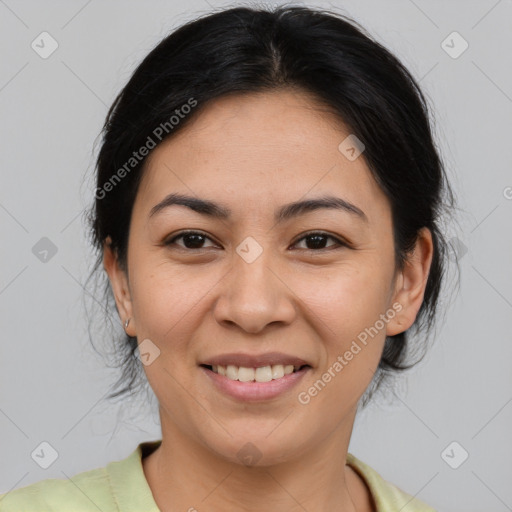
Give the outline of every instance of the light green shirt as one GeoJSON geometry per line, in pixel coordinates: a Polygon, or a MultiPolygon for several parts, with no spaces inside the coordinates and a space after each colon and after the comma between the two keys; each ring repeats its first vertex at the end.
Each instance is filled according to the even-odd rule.
{"type": "MultiPolygon", "coordinates": [[[[143,470],[142,459],[157,448],[162,441],[158,440],[139,444],[136,450],[123,460],[109,463],[104,467],[82,472],[67,480],[53,478],[44,480],[0,495],[0,512],[159,512],[143,470]]],[[[376,504],[377,512],[436,512],[432,508],[419,501],[383,479],[377,472],[348,452],[347,462],[365,481],[376,504]]]]}

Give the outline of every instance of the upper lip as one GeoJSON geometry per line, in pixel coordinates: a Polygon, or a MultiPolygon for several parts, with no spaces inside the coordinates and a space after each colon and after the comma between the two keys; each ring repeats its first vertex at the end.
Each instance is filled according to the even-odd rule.
{"type": "Polygon", "coordinates": [[[240,367],[254,368],[275,365],[286,365],[301,366],[306,365],[310,366],[307,362],[300,358],[292,355],[278,352],[271,352],[262,354],[255,355],[240,353],[231,353],[214,356],[206,359],[199,364],[212,366],[217,365],[225,366],[232,365],[240,367]]]}

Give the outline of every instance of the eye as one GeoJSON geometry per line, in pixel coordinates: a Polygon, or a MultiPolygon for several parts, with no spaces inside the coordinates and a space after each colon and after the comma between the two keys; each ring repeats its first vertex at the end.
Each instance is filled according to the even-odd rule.
{"type": "Polygon", "coordinates": [[[165,242],[165,246],[172,245],[177,245],[182,248],[187,249],[204,249],[203,245],[205,240],[210,240],[210,238],[202,232],[188,230],[190,231],[184,231],[180,233],[171,239],[165,242]],[[176,240],[180,240],[178,239],[183,239],[183,244],[185,245],[176,244],[176,240]]]}
{"type": "MultiPolygon", "coordinates": [[[[294,245],[296,245],[302,241],[306,241],[306,247],[301,248],[303,249],[316,251],[321,250],[328,250],[342,246],[347,246],[348,244],[333,236],[323,232],[310,232],[298,240],[294,245]],[[334,244],[326,247],[326,241],[327,239],[335,240],[334,244]]],[[[187,230],[178,234],[164,243],[165,246],[176,245],[183,249],[197,250],[206,248],[204,244],[206,240],[211,240],[207,235],[199,231],[187,230]],[[176,241],[182,239],[184,244],[177,244],[176,241]]]]}
{"type": "Polygon", "coordinates": [[[304,248],[307,250],[313,250],[332,249],[337,247],[335,246],[347,246],[347,244],[335,237],[326,233],[322,232],[310,232],[298,240],[294,245],[296,245],[300,242],[309,240],[310,243],[306,242],[307,247],[304,248]],[[336,243],[332,246],[326,247],[324,242],[328,239],[334,240],[336,243]]]}

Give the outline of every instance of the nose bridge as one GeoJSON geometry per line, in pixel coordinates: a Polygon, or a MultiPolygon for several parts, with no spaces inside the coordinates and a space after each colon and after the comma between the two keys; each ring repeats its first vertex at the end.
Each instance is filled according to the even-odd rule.
{"type": "Polygon", "coordinates": [[[249,237],[240,243],[233,255],[233,266],[231,270],[226,276],[226,282],[216,308],[216,316],[218,321],[236,323],[245,330],[252,332],[256,332],[262,329],[269,323],[280,321],[286,323],[291,321],[295,311],[286,287],[276,275],[273,268],[275,260],[269,247],[264,248],[262,243],[258,243],[254,238],[249,237]]]}
{"type": "Polygon", "coordinates": [[[248,308],[249,310],[254,308],[258,309],[271,308],[276,294],[275,284],[275,277],[269,268],[271,264],[271,249],[265,248],[252,237],[247,237],[236,249],[236,253],[233,257],[233,280],[231,288],[233,297],[241,307],[248,308]]]}
{"type": "Polygon", "coordinates": [[[244,295],[249,293],[249,296],[255,295],[250,293],[251,287],[255,293],[272,296],[272,285],[270,277],[275,278],[270,270],[271,259],[270,256],[271,250],[268,248],[264,249],[260,245],[256,246],[254,241],[249,240],[241,243],[237,248],[236,253],[233,257],[234,274],[235,286],[234,290],[244,295]]]}

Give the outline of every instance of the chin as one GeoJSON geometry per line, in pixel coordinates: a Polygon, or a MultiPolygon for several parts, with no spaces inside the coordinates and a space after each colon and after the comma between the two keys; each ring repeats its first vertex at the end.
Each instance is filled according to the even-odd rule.
{"type": "Polygon", "coordinates": [[[260,467],[273,466],[285,462],[290,461],[299,456],[301,451],[300,446],[297,442],[297,436],[291,433],[287,433],[281,432],[281,435],[271,429],[260,430],[259,432],[255,432],[253,427],[252,432],[244,435],[236,435],[231,431],[233,437],[226,439],[226,436],[209,440],[204,440],[208,447],[215,455],[235,464],[250,467],[255,466],[260,467]],[[269,436],[268,432],[272,432],[269,436]]]}

